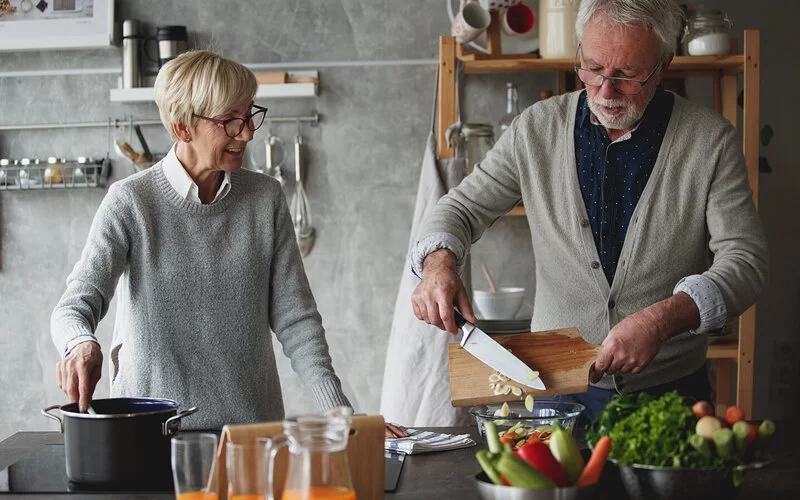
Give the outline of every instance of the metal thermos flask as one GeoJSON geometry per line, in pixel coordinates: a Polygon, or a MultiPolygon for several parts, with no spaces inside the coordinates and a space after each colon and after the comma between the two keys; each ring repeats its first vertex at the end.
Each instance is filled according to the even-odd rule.
{"type": "Polygon", "coordinates": [[[188,41],[187,30],[185,26],[179,25],[173,25],[169,26],[158,26],[156,29],[156,39],[158,47],[159,68],[167,62],[186,50],[186,45],[188,41]]]}
{"type": "Polygon", "coordinates": [[[144,39],[141,33],[139,20],[134,19],[126,19],[123,23],[123,35],[122,39],[123,53],[123,60],[122,64],[123,68],[123,88],[137,88],[143,86],[142,67],[142,51],[144,39]]]}

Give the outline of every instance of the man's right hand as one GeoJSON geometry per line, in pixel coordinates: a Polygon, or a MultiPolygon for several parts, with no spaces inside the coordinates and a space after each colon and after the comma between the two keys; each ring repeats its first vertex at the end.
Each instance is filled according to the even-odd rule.
{"type": "Polygon", "coordinates": [[[64,359],[56,365],[56,376],[58,385],[65,394],[70,402],[78,402],[79,412],[86,412],[91,402],[93,393],[101,377],[103,357],[99,344],[93,341],[87,341],[76,345],[64,359]]]}
{"type": "Polygon", "coordinates": [[[467,321],[476,324],[478,319],[473,314],[468,295],[462,281],[456,271],[455,256],[449,250],[443,249],[428,254],[423,263],[422,280],[412,295],[412,307],[417,318],[448,332],[455,335],[458,331],[454,316],[454,305],[458,307],[461,313],[467,321]]]}

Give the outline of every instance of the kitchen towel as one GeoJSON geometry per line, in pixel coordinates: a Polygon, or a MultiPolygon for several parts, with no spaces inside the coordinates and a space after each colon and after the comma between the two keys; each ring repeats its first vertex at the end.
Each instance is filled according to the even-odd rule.
{"type": "Polygon", "coordinates": [[[403,428],[409,435],[407,438],[385,439],[385,450],[403,452],[407,454],[416,454],[449,450],[473,446],[476,444],[469,434],[449,434],[426,431],[410,428],[403,428]]]}

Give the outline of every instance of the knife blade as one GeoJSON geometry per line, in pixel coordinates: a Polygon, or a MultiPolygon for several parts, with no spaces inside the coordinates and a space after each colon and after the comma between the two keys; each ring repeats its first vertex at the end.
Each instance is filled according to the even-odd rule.
{"type": "Polygon", "coordinates": [[[534,371],[518,358],[476,326],[469,322],[456,310],[455,315],[456,323],[463,333],[461,346],[472,355],[484,363],[517,383],[539,390],[547,389],[539,377],[531,381],[528,376],[534,371]]]}

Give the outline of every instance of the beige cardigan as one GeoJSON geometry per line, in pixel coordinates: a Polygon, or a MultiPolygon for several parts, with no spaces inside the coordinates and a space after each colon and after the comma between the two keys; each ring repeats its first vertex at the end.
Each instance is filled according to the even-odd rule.
{"type": "MultiPolygon", "coordinates": [[[[672,115],[654,169],[631,219],[613,283],[610,287],[601,268],[577,177],[574,138],[575,115],[580,91],[538,102],[523,112],[469,177],[443,197],[421,229],[414,252],[415,272],[420,273],[420,262],[432,249],[446,247],[454,251],[461,266],[468,247],[496,220],[522,200],[531,231],[536,273],[535,302],[531,327],[533,331],[575,326],[586,340],[598,345],[622,318],[670,296],[679,279],[698,273],[708,277],[718,286],[724,298],[729,318],[740,314],[762,294],[768,281],[768,253],[762,226],[753,202],[738,134],[732,125],[713,111],[676,96],[672,115]]],[[[665,343],[652,363],[638,375],[628,374],[622,378],[627,389],[637,390],[665,383],[697,370],[706,360],[708,335],[683,332],[665,343]]],[[[605,376],[597,386],[612,388],[611,377],[605,376]]]]}

